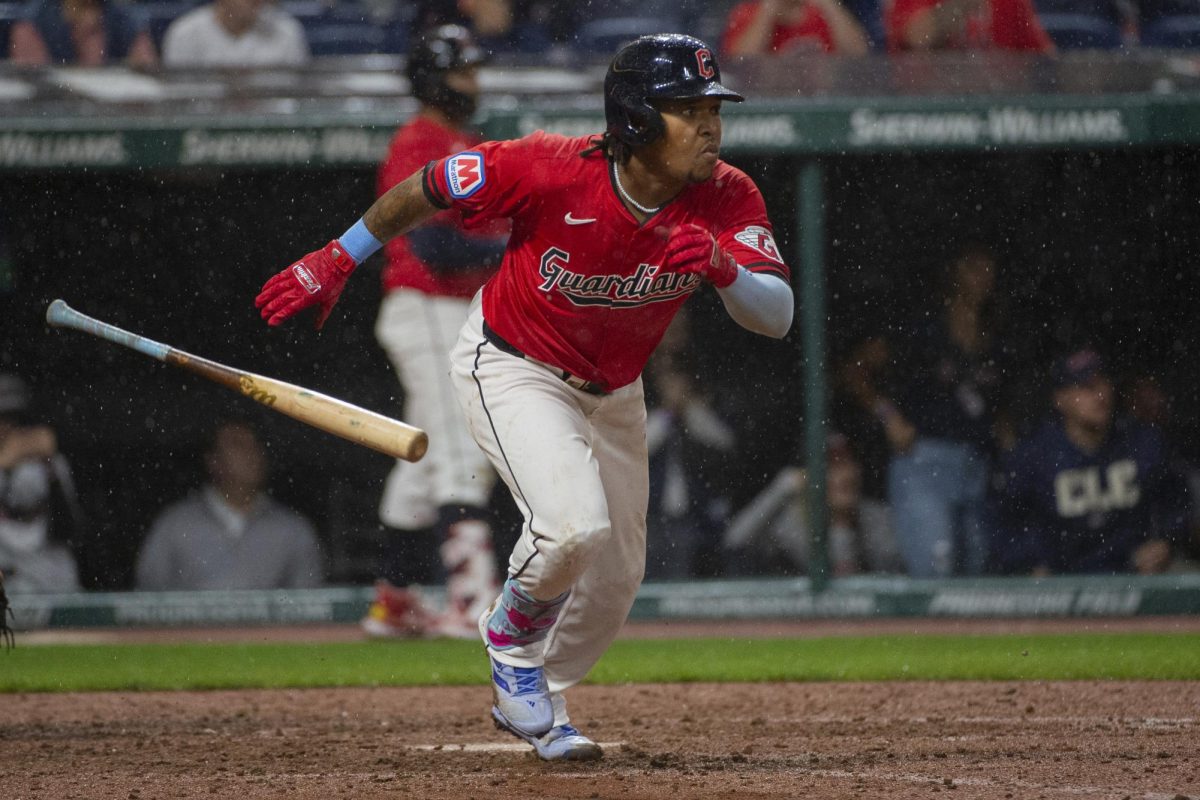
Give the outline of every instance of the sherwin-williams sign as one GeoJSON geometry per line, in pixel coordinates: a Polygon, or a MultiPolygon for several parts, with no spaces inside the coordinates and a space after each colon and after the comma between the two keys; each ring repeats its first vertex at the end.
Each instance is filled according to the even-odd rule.
{"type": "Polygon", "coordinates": [[[852,147],[917,147],[1005,145],[1071,145],[1075,144],[1114,145],[1131,143],[1132,135],[1124,109],[1051,110],[1014,106],[1002,106],[981,111],[959,112],[879,112],[871,108],[860,108],[850,113],[848,141],[852,147]]]}
{"type": "MultiPolygon", "coordinates": [[[[760,153],[799,156],[915,150],[973,150],[1145,146],[1194,143],[1200,139],[1200,97],[1125,95],[1101,97],[966,98],[800,99],[725,109],[724,147],[727,154],[760,153]]],[[[100,168],[124,169],[232,166],[310,168],[377,165],[399,121],[372,116],[350,125],[346,118],[245,120],[231,113],[178,124],[135,117],[106,121],[103,131],[90,118],[0,120],[0,170],[100,168]]],[[[512,138],[540,129],[567,135],[584,135],[602,130],[604,117],[596,112],[548,109],[533,111],[494,111],[480,122],[486,138],[512,138]]]]}

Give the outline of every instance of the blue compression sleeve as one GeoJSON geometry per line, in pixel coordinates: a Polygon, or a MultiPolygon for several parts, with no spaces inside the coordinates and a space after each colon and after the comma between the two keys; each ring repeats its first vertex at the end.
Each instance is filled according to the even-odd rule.
{"type": "Polygon", "coordinates": [[[346,252],[358,265],[381,248],[382,244],[367,228],[364,221],[360,219],[338,239],[346,252]]]}
{"type": "Polygon", "coordinates": [[[790,329],[794,308],[794,295],[788,283],[772,274],[751,272],[739,266],[737,279],[728,286],[717,290],[729,315],[741,326],[751,331],[776,338],[782,338],[790,329]]]}

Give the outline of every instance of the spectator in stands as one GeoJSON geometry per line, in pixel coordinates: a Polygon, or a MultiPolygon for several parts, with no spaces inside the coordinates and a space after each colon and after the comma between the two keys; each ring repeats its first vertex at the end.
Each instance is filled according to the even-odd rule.
{"type": "Polygon", "coordinates": [[[893,452],[907,450],[915,437],[915,428],[894,410],[895,385],[893,347],[881,331],[869,331],[856,337],[835,365],[833,373],[833,400],[830,412],[833,429],[845,434],[862,469],[863,494],[872,500],[885,501],[887,493],[886,484],[888,468],[893,452]]]}
{"type": "Polygon", "coordinates": [[[1038,21],[1031,0],[893,0],[885,5],[884,20],[889,51],[959,49],[998,49],[1050,53],[1054,51],[1054,45],[1038,21]]]}
{"type": "Polygon", "coordinates": [[[994,564],[1002,572],[1038,574],[1135,572],[1148,575],[1165,571],[1172,562],[1172,546],[1186,542],[1190,512],[1185,484],[1168,457],[1168,447],[1160,431],[1130,418],[1115,418],[1113,386],[1098,354],[1088,348],[1062,358],[1053,367],[1055,418],[1017,445],[999,470],[989,516],[994,564]]]}
{"type": "Polygon", "coordinates": [[[892,441],[894,452],[888,475],[888,496],[899,546],[911,577],[929,577],[981,573],[986,556],[986,541],[981,524],[1001,381],[999,318],[993,298],[997,266],[990,250],[971,244],[952,261],[945,275],[946,285],[936,300],[935,311],[916,319],[904,339],[908,351],[899,357],[899,373],[907,377],[893,403],[878,403],[877,414],[896,435],[892,441]]]}
{"type": "Polygon", "coordinates": [[[323,583],[323,565],[313,526],[304,518],[264,494],[267,475],[266,455],[254,427],[244,420],[224,419],[214,424],[203,452],[209,482],[186,498],[166,508],[154,522],[137,560],[136,588],[150,590],[255,589],[314,587],[323,583]]]}
{"type": "Polygon", "coordinates": [[[1166,433],[1170,425],[1172,401],[1157,375],[1149,372],[1139,372],[1128,379],[1125,383],[1122,395],[1127,414],[1138,421],[1157,428],[1166,433]]]}
{"type": "MultiPolygon", "coordinates": [[[[844,576],[865,572],[901,572],[903,567],[892,531],[887,505],[862,495],[862,470],[846,437],[839,433],[829,437],[827,453],[826,495],[829,513],[827,548],[831,572],[835,576],[844,576]]],[[[789,466],[779,472],[773,481],[743,509],[737,513],[726,530],[724,541],[728,561],[743,565],[738,570],[751,574],[778,568],[781,560],[793,571],[808,572],[811,561],[811,539],[807,503],[807,471],[801,467],[789,466]]]]}
{"type": "Polygon", "coordinates": [[[109,0],[36,0],[29,7],[27,17],[13,24],[9,36],[9,58],[14,64],[33,65],[63,64],[89,67],[121,63],[144,68],[157,66],[158,58],[148,27],[139,21],[135,15],[109,0]]]}
{"type": "Polygon", "coordinates": [[[730,12],[722,38],[722,49],[726,56],[773,54],[803,50],[819,51],[849,55],[861,55],[868,52],[869,42],[862,25],[838,0],[753,0],[736,5],[730,12]]]}
{"type": "MultiPolygon", "coordinates": [[[[1121,394],[1126,415],[1136,421],[1155,428],[1169,442],[1183,442],[1189,437],[1194,440],[1196,436],[1179,428],[1173,412],[1175,401],[1157,374],[1142,371],[1134,374],[1125,381],[1121,394]]],[[[1172,571],[1200,571],[1200,501],[1200,468],[1194,463],[1194,455],[1189,458],[1176,451],[1175,467],[1170,470],[1171,478],[1180,477],[1184,480],[1191,510],[1190,523],[1190,538],[1175,543],[1172,571]]]]}
{"type": "Polygon", "coordinates": [[[720,479],[735,455],[736,433],[694,379],[689,357],[686,309],[682,309],[671,323],[646,370],[648,405],[646,429],[650,493],[649,498],[646,573],[648,579],[697,577],[717,571],[710,556],[719,549],[719,537],[727,521],[731,504],[725,493],[727,481],[720,479]]]}
{"type": "Polygon", "coordinates": [[[547,30],[533,20],[531,14],[534,4],[531,0],[416,0],[412,31],[417,36],[427,30],[446,24],[461,25],[469,30],[482,48],[490,53],[509,52],[541,52],[549,48],[551,43],[547,30]]]}
{"type": "Polygon", "coordinates": [[[68,543],[82,534],[82,516],[67,461],[58,450],[56,434],[51,427],[35,422],[29,415],[30,389],[17,375],[0,373],[0,568],[10,592],[70,592],[80,590],[77,567],[68,543]]]}
{"type": "Polygon", "coordinates": [[[188,12],[171,23],[166,32],[163,44],[163,61],[167,67],[257,67],[302,65],[310,61],[310,53],[302,25],[298,20],[277,5],[263,0],[215,0],[188,12]]]}

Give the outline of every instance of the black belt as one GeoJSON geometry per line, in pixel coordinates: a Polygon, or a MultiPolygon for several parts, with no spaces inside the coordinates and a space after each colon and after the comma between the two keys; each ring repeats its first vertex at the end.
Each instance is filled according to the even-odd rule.
{"type": "Polygon", "coordinates": [[[604,389],[601,384],[578,377],[552,364],[532,358],[504,339],[491,328],[486,321],[483,321],[482,330],[487,341],[501,351],[514,356],[525,359],[544,367],[557,375],[566,383],[573,388],[594,395],[601,396],[609,394],[604,389]]]}

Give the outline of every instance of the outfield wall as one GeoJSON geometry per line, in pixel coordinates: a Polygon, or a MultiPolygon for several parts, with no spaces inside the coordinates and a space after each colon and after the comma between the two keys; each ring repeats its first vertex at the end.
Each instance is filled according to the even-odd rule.
{"type": "MultiPolygon", "coordinates": [[[[898,577],[864,577],[834,580],[827,591],[814,593],[807,578],[644,584],[629,617],[635,621],[857,619],[921,617],[967,619],[1115,618],[1191,614],[1200,614],[1200,574],[1145,577],[1089,577],[1085,578],[912,580],[898,577]]],[[[353,623],[362,618],[374,594],[370,588],[348,587],[306,590],[274,591],[98,593],[13,596],[17,629],[66,628],[191,627],[336,623],[353,623]]],[[[440,592],[435,587],[425,591],[431,602],[440,601],[440,592]]]]}

